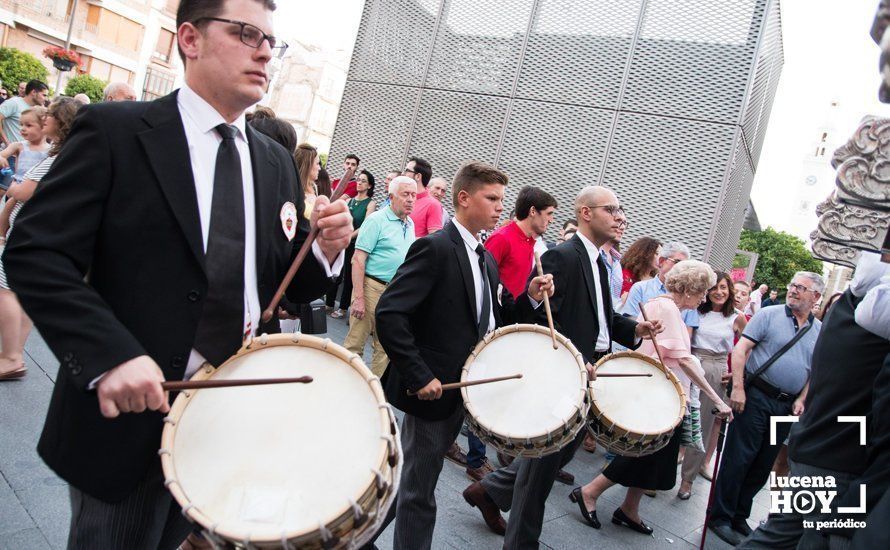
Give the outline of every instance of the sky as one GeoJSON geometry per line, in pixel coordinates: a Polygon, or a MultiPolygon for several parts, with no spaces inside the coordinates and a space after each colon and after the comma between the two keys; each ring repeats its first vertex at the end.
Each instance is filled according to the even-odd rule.
{"type": "MultiPolygon", "coordinates": [[[[877,98],[880,76],[878,70],[879,50],[868,34],[879,0],[782,0],[783,37],[785,60],[751,196],[762,225],[792,231],[787,209],[799,192],[803,159],[827,118],[832,100],[840,105],[835,115],[837,131],[845,142],[865,114],[872,114],[890,117],[890,106],[881,104],[877,98]]],[[[276,35],[318,45],[326,49],[351,49],[360,23],[363,0],[326,0],[322,2],[299,2],[295,0],[280,0],[276,15],[276,35]]]]}
{"type": "Polygon", "coordinates": [[[878,70],[879,48],[868,36],[879,0],[785,0],[782,4],[783,33],[785,61],[751,195],[762,225],[791,231],[788,207],[797,195],[802,177],[802,160],[819,134],[819,127],[827,120],[830,103],[836,99],[839,104],[835,127],[843,143],[850,137],[864,115],[870,114],[890,117],[890,105],[881,104],[877,98],[881,78],[878,70]]]}

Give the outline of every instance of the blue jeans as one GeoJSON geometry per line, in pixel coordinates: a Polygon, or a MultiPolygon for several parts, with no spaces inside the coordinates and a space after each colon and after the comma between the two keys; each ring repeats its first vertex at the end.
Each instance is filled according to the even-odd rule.
{"type": "Polygon", "coordinates": [[[469,431],[468,436],[468,444],[467,463],[469,468],[478,468],[482,466],[484,458],[486,457],[486,449],[484,444],[476,435],[469,431]]]}

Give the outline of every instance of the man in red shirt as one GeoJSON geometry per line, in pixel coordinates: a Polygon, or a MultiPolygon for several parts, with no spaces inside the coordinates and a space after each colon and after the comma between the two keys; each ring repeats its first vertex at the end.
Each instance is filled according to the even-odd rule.
{"type": "MultiPolygon", "coordinates": [[[[349,169],[353,170],[354,175],[359,173],[358,168],[360,161],[359,157],[351,153],[346,155],[343,165],[343,170],[344,172],[349,169]]],[[[357,195],[357,188],[356,190],[357,183],[355,177],[347,183],[346,189],[344,192],[344,197],[353,198],[357,195]]],[[[340,177],[331,182],[331,189],[335,191],[340,182],[340,177]]]]}
{"type": "Polygon", "coordinates": [[[422,158],[412,157],[408,161],[402,174],[414,178],[417,183],[418,194],[413,213],[410,215],[414,223],[416,238],[421,238],[443,228],[443,206],[427,189],[432,176],[432,169],[430,164],[422,158]]]}
{"type": "MultiPolygon", "coordinates": [[[[494,232],[485,242],[484,246],[490,251],[497,263],[502,284],[512,294],[517,291],[521,295],[525,291],[528,278],[534,269],[534,251],[536,240],[544,234],[552,221],[558,203],[553,196],[539,188],[532,186],[526,186],[520,189],[515,205],[514,212],[515,218],[494,232]]],[[[574,482],[573,475],[560,469],[556,479],[563,483],[570,484],[574,482]]],[[[510,462],[511,458],[499,453],[497,458],[506,466],[510,462]]],[[[472,440],[469,455],[474,453],[472,440]]]]}
{"type": "Polygon", "coordinates": [[[494,232],[485,242],[485,246],[493,255],[498,265],[499,274],[503,285],[515,296],[523,294],[529,276],[533,269],[534,261],[534,248],[536,239],[545,233],[553,218],[557,205],[556,199],[548,193],[537,187],[525,186],[519,192],[515,207],[515,219],[494,232]]]}

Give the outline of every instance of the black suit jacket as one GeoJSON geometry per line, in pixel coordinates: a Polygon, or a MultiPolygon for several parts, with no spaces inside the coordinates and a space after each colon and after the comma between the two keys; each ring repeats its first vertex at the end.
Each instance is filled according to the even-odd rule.
{"type": "MultiPolygon", "coordinates": [[[[463,402],[459,391],[444,392],[441,400],[423,401],[407,395],[407,390],[418,391],[435,378],[444,384],[459,381],[462,367],[479,340],[478,335],[474,281],[464,242],[454,222],[449,222],[442,230],[414,242],[395,276],[382,295],[376,308],[377,335],[391,361],[383,380],[388,401],[406,413],[429,420],[444,420],[463,402]]],[[[493,310],[496,326],[519,322],[520,317],[529,317],[532,311],[526,294],[516,302],[507,290],[503,288],[499,307],[497,295],[499,279],[496,261],[486,249],[485,255],[487,271],[491,286],[493,310]]]]}
{"type": "MultiPolygon", "coordinates": [[[[602,288],[596,290],[589,255],[580,238],[576,234],[573,238],[544,253],[541,259],[544,273],[554,275],[554,294],[550,300],[556,330],[569,339],[581,353],[585,361],[592,362],[599,328],[596,292],[601,292],[610,339],[632,349],[636,348],[635,335],[636,321],[615,312],[612,305],[608,284],[607,270],[601,258],[596,259],[602,288]]],[[[547,325],[545,309],[542,305],[535,312],[535,319],[538,324],[547,325]]]]}
{"type": "MultiPolygon", "coordinates": [[[[167,379],[182,379],[208,288],[194,179],[185,135],[175,93],[153,102],[104,103],[81,108],[64,148],[19,217],[3,258],[11,286],[61,364],[38,452],[52,469],[73,486],[103,500],[114,501],[125,497],[158,461],[162,417],[161,413],[124,414],[112,421],[101,416],[95,391],[86,390],[92,380],[118,365],[143,354],[157,361],[167,379]]],[[[284,202],[293,202],[302,217],[303,199],[293,159],[281,146],[247,126],[256,200],[258,292],[262,307],[266,307],[309,229],[306,219],[299,219],[297,237],[289,243],[281,227],[279,213],[284,202]]],[[[288,294],[294,302],[307,302],[322,294],[331,281],[312,258],[303,264],[288,294]]],[[[260,327],[261,331],[278,332],[277,321],[260,327]]]]}

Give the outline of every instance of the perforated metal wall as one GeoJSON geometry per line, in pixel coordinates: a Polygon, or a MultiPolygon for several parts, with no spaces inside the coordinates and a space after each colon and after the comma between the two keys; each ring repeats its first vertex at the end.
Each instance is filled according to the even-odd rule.
{"type": "Polygon", "coordinates": [[[537,184],[555,195],[561,204],[550,238],[570,213],[575,194],[585,185],[604,184],[615,189],[630,215],[625,244],[642,235],[686,242],[696,256],[725,269],[732,261],[783,60],[779,0],[610,0],[366,0],[330,155],[335,167],[347,152],[356,152],[365,167],[380,176],[413,154],[430,160],[435,174],[450,179],[462,161],[473,159],[494,163],[511,175],[506,197],[509,210],[521,185],[537,184]]]}

